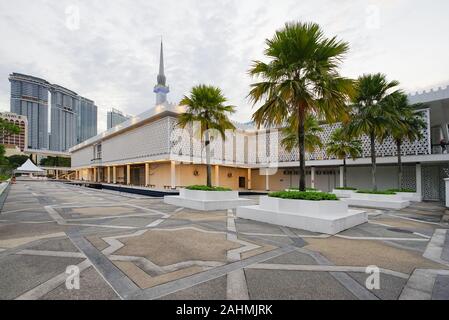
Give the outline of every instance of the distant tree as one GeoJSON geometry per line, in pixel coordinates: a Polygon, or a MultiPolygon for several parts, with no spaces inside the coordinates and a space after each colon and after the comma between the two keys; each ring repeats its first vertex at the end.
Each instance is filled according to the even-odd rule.
{"type": "Polygon", "coordinates": [[[347,175],[346,160],[349,156],[354,160],[362,154],[362,145],[361,141],[351,138],[343,128],[339,128],[332,133],[329,143],[327,145],[327,154],[334,156],[339,159],[343,160],[343,187],[347,188],[347,175]]]}
{"type": "Polygon", "coordinates": [[[187,107],[186,112],[180,115],[178,119],[178,125],[183,128],[196,122],[200,123],[200,133],[201,137],[205,136],[206,161],[207,167],[207,186],[211,187],[212,185],[211,179],[210,148],[210,134],[209,130],[216,130],[219,132],[223,139],[225,139],[225,131],[228,129],[236,129],[227,115],[235,112],[235,107],[230,105],[226,105],[227,100],[220,89],[217,87],[205,85],[199,85],[192,88],[190,95],[185,97],[181,100],[180,105],[183,105],[187,107]]]}
{"type": "Polygon", "coordinates": [[[348,128],[348,133],[352,136],[359,136],[364,134],[368,136],[370,140],[372,176],[372,186],[374,191],[377,191],[376,172],[377,168],[375,143],[384,139],[389,128],[395,125],[396,115],[395,110],[384,103],[389,96],[397,91],[392,92],[400,83],[396,81],[389,82],[384,74],[378,73],[376,74],[367,74],[359,77],[356,83],[356,93],[353,98],[352,115],[348,128]]]}
{"type": "Polygon", "coordinates": [[[423,131],[427,126],[423,118],[423,114],[421,112],[417,112],[417,108],[421,107],[423,104],[409,104],[407,95],[402,92],[397,92],[397,93],[390,95],[384,102],[387,108],[391,108],[395,112],[396,116],[393,123],[389,127],[386,133],[392,136],[396,144],[397,149],[398,167],[398,188],[402,189],[403,178],[402,155],[401,146],[406,139],[412,142],[423,137],[423,131]]]}
{"type": "Polygon", "coordinates": [[[9,166],[13,169],[15,169],[19,167],[26,162],[29,158],[28,156],[24,155],[13,155],[9,157],[7,157],[9,164],[9,166]]]}
{"type": "MultiPolygon", "coordinates": [[[[323,146],[319,135],[323,130],[316,119],[316,118],[311,115],[308,115],[305,120],[304,124],[305,138],[304,137],[305,145],[305,150],[308,152],[313,152],[317,149],[319,149],[323,146]]],[[[288,121],[289,123],[286,127],[282,129],[283,137],[280,143],[285,147],[288,152],[299,146],[297,131],[298,122],[296,117],[292,117],[288,121]]]]}
{"type": "Polygon", "coordinates": [[[46,158],[41,159],[40,164],[40,165],[44,166],[53,167],[71,167],[71,159],[69,158],[59,157],[55,157],[49,156],[46,158]]]}
{"type": "Polygon", "coordinates": [[[0,139],[3,139],[10,136],[14,134],[18,134],[21,132],[21,128],[7,120],[0,118],[0,139]]]}

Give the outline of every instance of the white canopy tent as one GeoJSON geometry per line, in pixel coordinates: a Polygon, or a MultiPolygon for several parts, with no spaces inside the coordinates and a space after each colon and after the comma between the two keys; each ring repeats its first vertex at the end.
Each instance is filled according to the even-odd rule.
{"type": "Polygon", "coordinates": [[[15,170],[15,173],[37,174],[45,174],[45,170],[42,169],[38,167],[29,159],[24,163],[24,164],[15,170]]]}

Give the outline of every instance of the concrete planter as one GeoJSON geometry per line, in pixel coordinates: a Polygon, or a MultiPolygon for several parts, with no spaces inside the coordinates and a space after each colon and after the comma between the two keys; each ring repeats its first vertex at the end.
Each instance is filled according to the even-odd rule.
{"type": "Polygon", "coordinates": [[[346,213],[348,209],[348,205],[340,201],[312,201],[306,200],[284,199],[271,197],[267,196],[262,196],[264,197],[260,197],[260,205],[261,209],[269,211],[292,213],[295,214],[299,212],[306,212],[315,215],[324,214],[329,212],[338,213],[346,213]]]}
{"type": "Polygon", "coordinates": [[[194,200],[234,200],[239,198],[238,191],[204,191],[196,190],[180,189],[180,196],[184,198],[188,198],[194,200]]]}
{"type": "Polygon", "coordinates": [[[234,209],[240,206],[254,204],[251,200],[239,198],[238,191],[206,191],[196,190],[180,189],[180,193],[179,196],[165,196],[164,201],[165,203],[177,206],[204,211],[210,211],[230,209],[234,209]]]}
{"type": "Polygon", "coordinates": [[[373,194],[369,194],[355,193],[349,198],[343,198],[342,201],[346,202],[349,206],[364,207],[368,208],[391,209],[402,209],[410,205],[410,201],[404,200],[400,194],[391,195],[373,194]]]}
{"type": "Polygon", "coordinates": [[[397,194],[404,200],[416,202],[421,202],[422,200],[422,199],[421,195],[417,193],[403,192],[398,192],[397,194]]]}
{"type": "Polygon", "coordinates": [[[393,200],[394,201],[398,201],[402,200],[402,199],[401,195],[397,194],[393,195],[375,194],[369,194],[359,193],[355,192],[352,196],[352,198],[363,199],[368,200],[387,201],[393,200]]]}
{"type": "Polygon", "coordinates": [[[260,198],[260,205],[256,206],[237,207],[237,217],[245,219],[252,220],[316,232],[328,234],[335,234],[368,221],[366,212],[358,210],[349,210],[347,204],[341,201],[319,201],[297,200],[275,198],[266,196],[260,198]]]}
{"type": "Polygon", "coordinates": [[[356,192],[356,190],[343,190],[335,189],[331,192],[334,194],[338,197],[341,198],[349,198],[353,196],[356,192]]]}

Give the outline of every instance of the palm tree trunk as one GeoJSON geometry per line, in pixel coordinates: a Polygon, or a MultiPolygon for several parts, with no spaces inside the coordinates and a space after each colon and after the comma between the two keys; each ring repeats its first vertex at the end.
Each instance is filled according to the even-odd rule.
{"type": "Polygon", "coordinates": [[[346,158],[343,158],[343,187],[346,188],[347,186],[347,171],[346,162],[346,158]]]}
{"type": "Polygon", "coordinates": [[[299,160],[300,164],[299,169],[299,191],[306,191],[305,166],[305,130],[304,126],[305,118],[304,111],[300,106],[298,109],[298,122],[299,120],[298,129],[298,137],[299,151],[299,155],[300,159],[299,160]]]}
{"type": "Polygon", "coordinates": [[[207,185],[208,187],[212,187],[211,177],[211,173],[210,154],[210,139],[208,129],[206,129],[205,134],[205,139],[206,157],[207,175],[207,185]]]}
{"type": "Polygon", "coordinates": [[[397,140],[396,142],[397,146],[398,162],[398,189],[400,190],[402,189],[403,173],[402,163],[401,146],[401,140],[397,140]]]}
{"type": "Polygon", "coordinates": [[[375,140],[375,136],[373,132],[370,134],[371,152],[372,171],[372,183],[373,191],[377,191],[376,174],[376,159],[375,140]]]}

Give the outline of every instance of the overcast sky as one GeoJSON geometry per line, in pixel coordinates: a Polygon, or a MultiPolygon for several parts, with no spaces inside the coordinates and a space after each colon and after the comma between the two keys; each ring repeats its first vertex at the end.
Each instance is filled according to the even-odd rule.
{"type": "Polygon", "coordinates": [[[399,80],[406,91],[415,91],[449,84],[449,1],[445,0],[337,0],[229,0],[157,0],[91,0],[87,1],[25,0],[0,0],[0,110],[9,110],[10,85],[8,79],[9,73],[18,72],[33,75],[68,88],[95,101],[99,108],[99,132],[106,129],[106,111],[113,107],[130,114],[138,114],[154,106],[155,98],[153,91],[157,76],[160,36],[164,39],[167,82],[170,87],[169,101],[176,103],[197,83],[212,84],[221,87],[230,102],[239,108],[233,119],[243,122],[249,121],[253,109],[247,98],[251,79],[246,75],[252,60],[263,59],[264,41],[288,21],[310,21],[319,23],[330,37],[334,35],[350,43],[351,49],[342,67],[342,74],[353,78],[363,73],[384,72],[391,79],[399,80]]]}

